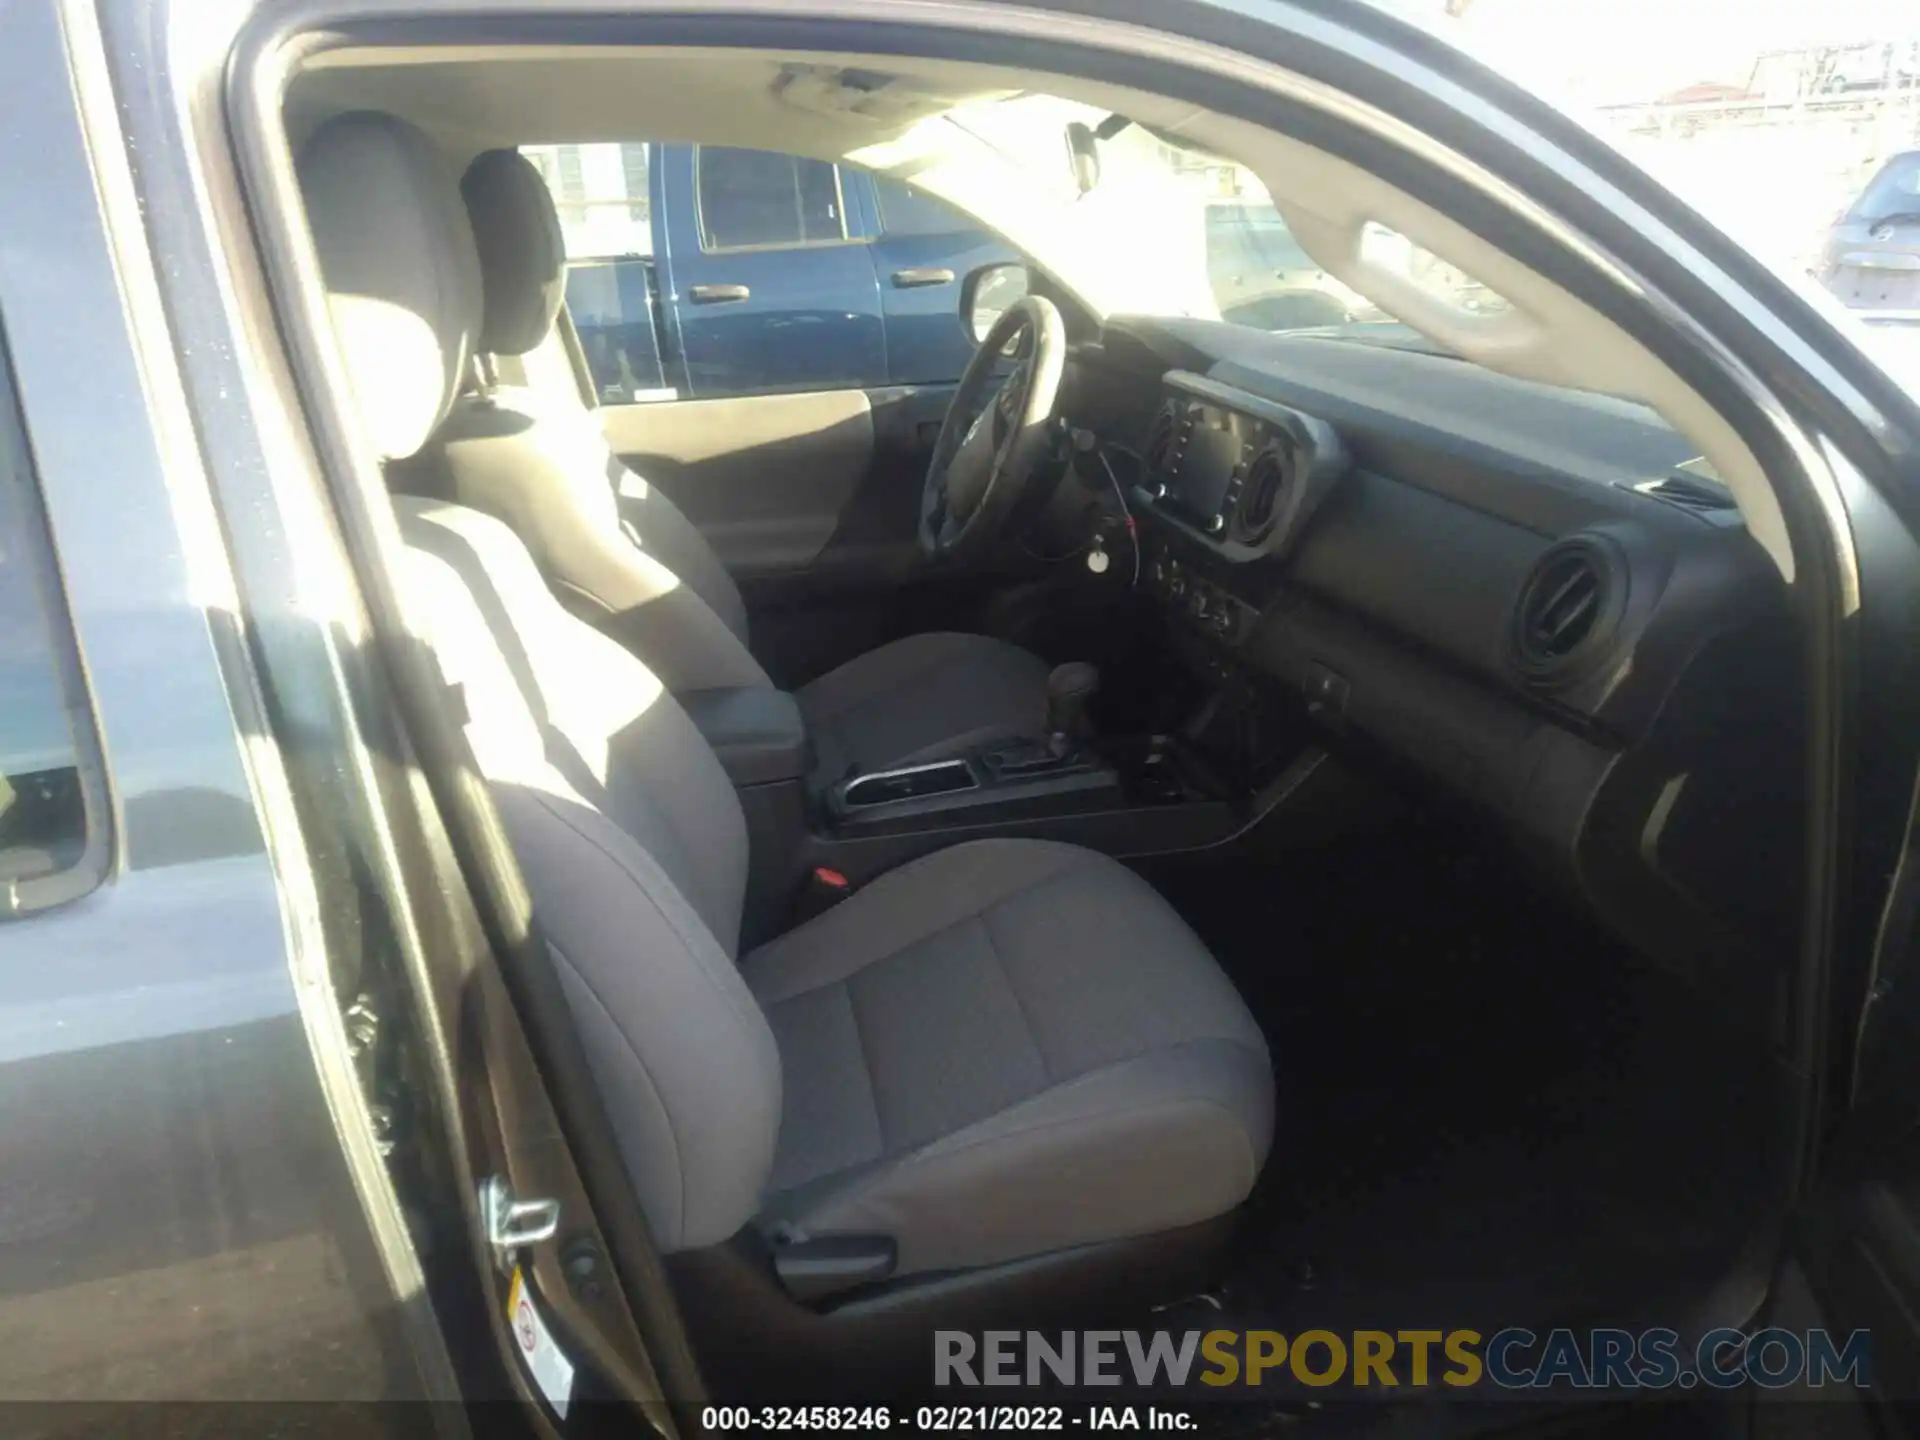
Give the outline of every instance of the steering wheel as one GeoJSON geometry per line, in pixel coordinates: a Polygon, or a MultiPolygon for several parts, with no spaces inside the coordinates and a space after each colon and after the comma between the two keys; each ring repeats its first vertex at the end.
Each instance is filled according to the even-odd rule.
{"type": "Polygon", "coordinates": [[[1061,384],[1066,349],[1064,326],[1058,307],[1044,297],[1029,294],[1009,306],[980,343],[959,382],[937,440],[923,489],[918,534],[922,550],[932,556],[947,556],[978,547],[998,531],[1039,472],[1050,451],[1048,431],[1061,384]],[[982,405],[996,365],[1016,339],[1021,342],[1015,364],[991,399],[982,405]]]}

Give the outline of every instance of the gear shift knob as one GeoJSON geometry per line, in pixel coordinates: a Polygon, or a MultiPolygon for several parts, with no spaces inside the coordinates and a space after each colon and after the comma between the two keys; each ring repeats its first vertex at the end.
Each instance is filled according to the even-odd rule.
{"type": "Polygon", "coordinates": [[[1048,749],[1057,757],[1063,757],[1072,746],[1074,736],[1081,730],[1086,705],[1099,688],[1099,670],[1089,662],[1068,662],[1050,671],[1046,686],[1048,749]]]}

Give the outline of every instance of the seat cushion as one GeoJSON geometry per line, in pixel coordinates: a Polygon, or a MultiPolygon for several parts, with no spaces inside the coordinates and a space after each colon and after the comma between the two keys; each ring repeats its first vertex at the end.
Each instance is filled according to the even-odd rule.
{"type": "Polygon", "coordinates": [[[741,969],[775,1032],[786,1092],[773,1176],[759,1222],[772,1234],[891,1234],[900,1245],[901,1273],[972,1267],[1195,1223],[1225,1213],[1245,1198],[1268,1152],[1273,1114],[1271,1067],[1263,1037],[1232,985],[1194,934],[1144,882],[1116,862],[1078,847],[1028,840],[983,840],[934,853],[886,875],[820,917],[747,955],[741,969]]]}
{"type": "Polygon", "coordinates": [[[839,780],[856,769],[865,772],[946,757],[992,739],[1043,733],[1047,666],[1029,651],[993,637],[955,632],[934,632],[905,637],[859,656],[797,691],[815,749],[817,774],[825,781],[839,780]]]}

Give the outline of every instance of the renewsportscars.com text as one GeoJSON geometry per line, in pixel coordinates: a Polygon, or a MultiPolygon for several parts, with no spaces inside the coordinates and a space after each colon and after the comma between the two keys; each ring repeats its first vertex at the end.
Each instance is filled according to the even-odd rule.
{"type": "Polygon", "coordinates": [[[1279,1385],[1372,1390],[1435,1385],[1454,1388],[1641,1390],[1869,1386],[1872,1382],[1872,1336],[1867,1332],[1714,1329],[1689,1346],[1670,1328],[1531,1331],[1512,1327],[1486,1335],[1474,1330],[1308,1330],[1289,1335],[1272,1330],[1021,1332],[936,1332],[933,1382],[942,1387],[1025,1386],[1180,1388],[1195,1385],[1220,1389],[1279,1385]]]}

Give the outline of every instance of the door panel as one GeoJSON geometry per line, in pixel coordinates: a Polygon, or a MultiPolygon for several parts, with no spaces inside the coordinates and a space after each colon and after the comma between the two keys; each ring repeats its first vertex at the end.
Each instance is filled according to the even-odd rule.
{"type": "Polygon", "coordinates": [[[602,424],[610,446],[640,477],[660,487],[704,534],[729,570],[739,579],[803,570],[815,563],[831,541],[873,466],[876,434],[872,403],[863,389],[842,390],[601,407],[602,424]]]}

